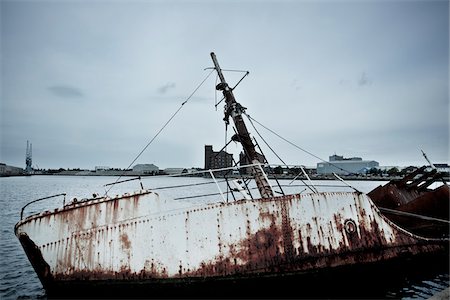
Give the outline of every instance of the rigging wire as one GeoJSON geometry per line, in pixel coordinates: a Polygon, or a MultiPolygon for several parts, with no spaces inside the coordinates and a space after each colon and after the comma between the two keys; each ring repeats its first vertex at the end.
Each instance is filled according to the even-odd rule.
{"type": "MultiPolygon", "coordinates": [[[[257,129],[252,121],[252,119],[248,114],[244,112],[244,113],[247,117],[255,131],[261,139],[272,152],[284,165],[285,166],[289,168],[287,164],[284,161],[274,150],[262,136],[257,129]]],[[[314,190],[305,182],[300,177],[300,181],[312,191],[314,192],[314,190]]]]}
{"type": "Polygon", "coordinates": [[[297,145],[283,137],[279,134],[267,127],[250,116],[251,115],[246,114],[246,115],[249,119],[254,121],[262,127],[281,139],[289,144],[302,151],[318,159],[323,162],[333,166],[340,170],[349,173],[353,173],[340,167],[332,163],[327,161],[308,151],[297,145]]]}
{"type": "Polygon", "coordinates": [[[272,152],[286,167],[287,165],[284,161],[274,150],[267,142],[262,136],[256,128],[252,121],[252,117],[251,119],[250,116],[244,112],[244,113],[247,117],[249,119],[250,123],[255,131],[261,139],[272,152]]]}
{"type": "Polygon", "coordinates": [[[153,142],[159,135],[167,126],[183,107],[192,97],[214,71],[216,69],[213,69],[203,80],[186,99],[186,100],[182,102],[180,106],[171,116],[166,122],[157,132],[153,137],[147,144],[133,160],[124,171],[124,172],[121,173],[117,179],[110,187],[105,193],[105,197],[107,194],[111,189],[120,179],[126,172],[136,161],[143,153],[153,142]]]}

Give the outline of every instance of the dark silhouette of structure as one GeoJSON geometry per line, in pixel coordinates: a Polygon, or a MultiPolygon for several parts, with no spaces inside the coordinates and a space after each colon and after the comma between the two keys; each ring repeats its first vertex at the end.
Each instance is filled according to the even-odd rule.
{"type": "Polygon", "coordinates": [[[213,151],[213,147],[210,145],[205,145],[205,167],[203,167],[207,170],[212,169],[219,169],[223,168],[232,167],[233,165],[233,155],[228,153],[224,151],[221,151],[217,152],[213,151]]]}
{"type": "Polygon", "coordinates": [[[29,174],[32,172],[32,144],[27,140],[26,158],[26,165],[25,172],[29,174]]]}

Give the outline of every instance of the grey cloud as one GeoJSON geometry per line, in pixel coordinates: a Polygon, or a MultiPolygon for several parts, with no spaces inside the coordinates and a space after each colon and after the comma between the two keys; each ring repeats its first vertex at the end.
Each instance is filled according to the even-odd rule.
{"type": "Polygon", "coordinates": [[[59,97],[66,98],[80,98],[84,97],[84,93],[81,90],[81,89],[70,86],[64,85],[56,85],[54,86],[48,87],[48,90],[53,94],[59,97]]]}
{"type": "Polygon", "coordinates": [[[342,79],[340,80],[339,81],[339,85],[343,86],[347,86],[351,84],[352,83],[348,80],[346,79],[342,79]]]}
{"type": "MultiPolygon", "coordinates": [[[[28,138],[36,145],[35,159],[37,164],[57,168],[66,166],[89,168],[103,163],[122,166],[142,142],[142,135],[159,129],[165,117],[181,105],[205,75],[201,69],[213,65],[208,54],[214,49],[223,68],[251,70],[250,76],[236,90],[236,99],[249,109],[249,114],[288,138],[294,137],[306,148],[325,158],[340,146],[355,150],[353,156],[373,157],[381,162],[403,165],[416,158],[418,149],[423,148],[435,162],[448,161],[448,95],[448,1],[397,1],[393,3],[369,1],[356,5],[351,1],[283,1],[279,3],[258,0],[258,4],[242,1],[209,3],[200,1],[194,6],[172,1],[168,6],[151,1],[134,1],[132,5],[118,1],[97,1],[93,3],[60,4],[53,1],[3,1],[2,6],[2,58],[2,135],[2,161],[23,166],[24,144],[28,138]],[[70,149],[86,148],[75,157],[52,155],[58,145],[49,143],[49,139],[58,144],[77,144],[70,149]],[[94,131],[90,130],[99,111],[105,110],[101,99],[108,99],[105,124],[94,131]],[[280,122],[275,116],[278,112],[283,114],[283,120],[297,120],[300,112],[303,116],[302,123],[315,124],[305,131],[290,122],[280,122]],[[127,143],[119,143],[130,149],[117,153],[114,138],[103,138],[112,132],[118,137],[127,136],[127,143]],[[89,106],[55,105],[46,98],[76,104],[92,96],[98,101],[90,101],[89,106]],[[227,9],[237,13],[233,17],[243,21],[222,26],[217,21],[227,17],[227,9]],[[100,151],[84,138],[87,132],[92,141],[102,140],[105,151],[100,151]],[[88,114],[86,122],[75,122],[66,117],[74,114],[74,108],[77,115],[88,114]],[[400,126],[428,129],[412,131],[408,134],[394,131],[400,126]],[[355,138],[341,138],[354,128],[360,129],[355,138]],[[4,151],[6,145],[16,145],[22,151],[4,151]],[[39,157],[38,151],[49,153],[47,161],[39,157]],[[132,122],[124,121],[124,116],[133,116],[132,122]],[[440,125],[435,129],[427,127],[430,123],[440,125]],[[355,149],[368,149],[373,152],[359,152],[355,149]],[[118,127],[123,128],[123,134],[117,134],[118,127]],[[409,103],[408,110],[404,111],[405,102],[409,103]],[[374,140],[386,136],[386,140],[374,140]]],[[[215,87],[214,72],[177,117],[181,126],[189,122],[189,128],[208,126],[208,130],[197,131],[185,146],[179,148],[179,155],[166,155],[167,145],[155,143],[147,153],[149,162],[154,162],[161,167],[202,165],[204,143],[220,148],[223,142],[223,102],[214,110],[215,87]]],[[[282,158],[294,164],[315,165],[316,159],[288,152],[289,156],[282,158]]],[[[163,136],[168,140],[185,140],[185,130],[181,131],[173,124],[163,136]]],[[[227,73],[226,77],[231,86],[240,79],[241,74],[227,73]]],[[[241,148],[237,145],[228,151],[239,152],[241,148]]],[[[217,91],[218,101],[223,96],[217,91]]],[[[281,145],[278,152],[288,147],[281,145]]]]}
{"type": "Polygon", "coordinates": [[[301,89],[301,84],[300,86],[299,80],[295,79],[291,82],[291,87],[292,87],[297,91],[301,89]]]}
{"type": "Polygon", "coordinates": [[[170,90],[175,88],[176,86],[177,85],[173,82],[169,82],[171,83],[166,83],[166,84],[158,88],[158,93],[160,94],[164,94],[168,92],[170,90]]]}
{"type": "Polygon", "coordinates": [[[370,80],[367,76],[365,72],[363,72],[358,80],[358,86],[363,86],[370,85],[372,84],[372,80],[370,80]]]}
{"type": "MultiPolygon", "coordinates": [[[[172,102],[179,102],[180,104],[187,100],[187,96],[185,95],[171,96],[162,95],[159,95],[155,96],[149,96],[148,99],[151,100],[167,102],[169,101],[172,102]]],[[[213,101],[210,97],[200,96],[195,96],[195,95],[189,98],[190,103],[202,102],[213,101]]]]}

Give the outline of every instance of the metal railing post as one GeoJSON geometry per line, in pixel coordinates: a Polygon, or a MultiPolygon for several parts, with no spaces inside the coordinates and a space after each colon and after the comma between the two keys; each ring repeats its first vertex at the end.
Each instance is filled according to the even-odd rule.
{"type": "Polygon", "coordinates": [[[220,188],[220,187],[211,169],[209,169],[209,172],[211,176],[216,184],[219,191],[224,202],[228,202],[225,198],[221,189],[220,188]]]}

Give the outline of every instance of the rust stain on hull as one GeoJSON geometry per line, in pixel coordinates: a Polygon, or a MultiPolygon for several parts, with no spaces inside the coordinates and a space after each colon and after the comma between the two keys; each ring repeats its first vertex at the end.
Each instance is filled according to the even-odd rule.
{"type": "Polygon", "coordinates": [[[431,238],[450,237],[449,227],[450,213],[449,207],[450,191],[449,186],[445,183],[439,187],[434,189],[428,188],[431,184],[442,181],[442,175],[433,170],[429,171],[426,167],[422,167],[404,178],[400,180],[393,180],[383,186],[379,186],[367,194],[377,206],[383,209],[384,208],[383,212],[388,218],[401,227],[418,235],[431,238]]]}
{"type": "Polygon", "coordinates": [[[97,199],[56,211],[29,218],[16,225],[16,232],[44,287],[50,287],[58,282],[97,281],[105,280],[161,282],[175,280],[187,281],[200,279],[217,280],[228,277],[238,278],[271,276],[313,271],[340,266],[366,264],[411,255],[448,251],[448,240],[420,238],[401,229],[382,216],[366,195],[354,193],[328,193],[284,196],[265,199],[245,200],[188,207],[177,207],[171,202],[161,200],[156,193],[143,193],[128,197],[113,199],[97,199]],[[41,232],[43,223],[48,227],[47,232],[41,232]]]}

